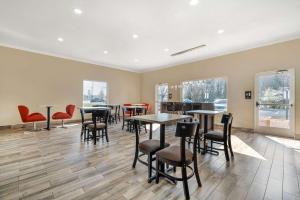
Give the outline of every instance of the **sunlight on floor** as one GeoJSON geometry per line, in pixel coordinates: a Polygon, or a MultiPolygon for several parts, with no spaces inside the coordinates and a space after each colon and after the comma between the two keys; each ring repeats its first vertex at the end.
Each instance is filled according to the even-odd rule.
{"type": "Polygon", "coordinates": [[[288,138],[284,138],[272,136],[265,136],[268,138],[272,140],[289,148],[292,148],[299,152],[300,152],[300,141],[298,140],[296,140],[288,138]]]}
{"type": "Polygon", "coordinates": [[[241,140],[241,139],[234,135],[231,136],[233,146],[233,150],[236,154],[237,153],[249,156],[263,160],[267,160],[265,158],[256,151],[250,146],[241,140]]]}

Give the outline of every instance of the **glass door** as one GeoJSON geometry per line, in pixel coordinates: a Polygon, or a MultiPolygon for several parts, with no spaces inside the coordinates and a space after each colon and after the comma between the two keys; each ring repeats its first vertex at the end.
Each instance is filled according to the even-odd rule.
{"type": "Polygon", "coordinates": [[[294,121],[294,96],[295,92],[294,75],[294,69],[288,70],[281,70],[263,73],[256,74],[255,98],[256,102],[255,113],[255,131],[267,134],[270,134],[282,136],[294,137],[294,121]]]}
{"type": "Polygon", "coordinates": [[[156,114],[160,113],[161,109],[161,102],[167,102],[168,100],[168,84],[166,83],[164,84],[158,84],[156,85],[155,94],[155,112],[156,114]]]}

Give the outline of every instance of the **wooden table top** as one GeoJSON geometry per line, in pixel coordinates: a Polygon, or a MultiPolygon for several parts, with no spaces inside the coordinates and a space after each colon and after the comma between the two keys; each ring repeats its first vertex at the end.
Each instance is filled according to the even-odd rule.
{"type": "Polygon", "coordinates": [[[106,107],[80,107],[80,109],[87,110],[109,110],[112,108],[106,107]]]}
{"type": "Polygon", "coordinates": [[[99,107],[108,107],[106,106],[115,107],[121,105],[119,104],[100,104],[96,106],[99,107]]]}
{"type": "Polygon", "coordinates": [[[130,108],[132,109],[139,108],[146,108],[146,106],[135,106],[131,105],[133,106],[122,106],[122,107],[131,109],[130,108]]]}
{"type": "Polygon", "coordinates": [[[211,115],[215,115],[225,112],[223,111],[206,110],[189,110],[191,111],[186,111],[186,113],[197,114],[202,114],[211,115]]]}
{"type": "Polygon", "coordinates": [[[142,115],[136,116],[132,116],[131,119],[147,122],[152,123],[165,124],[167,123],[176,121],[186,119],[191,118],[191,116],[187,115],[167,114],[169,113],[160,113],[160,114],[142,115]]]}

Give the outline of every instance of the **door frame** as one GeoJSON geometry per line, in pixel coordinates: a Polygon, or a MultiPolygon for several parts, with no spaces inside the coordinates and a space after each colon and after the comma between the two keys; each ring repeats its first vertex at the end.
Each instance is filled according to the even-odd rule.
{"type": "Polygon", "coordinates": [[[262,75],[269,75],[274,74],[278,72],[278,70],[269,71],[265,72],[262,72],[255,74],[255,84],[254,113],[254,130],[255,132],[264,134],[269,135],[274,135],[284,137],[295,137],[295,85],[295,69],[293,68],[291,69],[286,69],[291,76],[290,83],[291,81],[290,96],[290,100],[289,104],[294,105],[290,107],[291,111],[290,112],[290,129],[279,128],[263,127],[259,126],[258,123],[258,110],[256,104],[258,96],[258,77],[262,75]]]}

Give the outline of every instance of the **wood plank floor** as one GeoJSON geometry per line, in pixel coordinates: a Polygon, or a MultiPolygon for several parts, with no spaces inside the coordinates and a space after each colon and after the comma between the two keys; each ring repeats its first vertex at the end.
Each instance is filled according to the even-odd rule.
{"type": "MultiPolygon", "coordinates": [[[[101,141],[95,146],[90,142],[80,141],[80,126],[75,124],[67,129],[56,128],[49,131],[30,133],[19,130],[6,130],[0,131],[0,199],[106,199],[115,200],[140,199],[144,200],[149,199],[184,199],[182,184],[173,185],[161,178],[160,184],[147,184],[147,171],[146,167],[138,163],[136,169],[131,168],[134,152],[134,134],[122,131],[119,124],[109,127],[110,142],[101,141]]],[[[245,199],[249,200],[268,199],[300,199],[299,187],[300,169],[300,142],[292,140],[247,133],[238,132],[233,135],[233,147],[236,157],[230,162],[226,164],[224,155],[214,156],[208,154],[204,156],[200,155],[198,157],[200,176],[203,184],[203,188],[198,188],[194,176],[189,182],[191,199],[245,199]]],[[[167,127],[167,141],[171,143],[179,142],[174,136],[174,127],[167,127]]],[[[158,138],[158,128],[154,135],[158,138]]],[[[142,137],[147,137],[143,132],[142,137]]]]}

